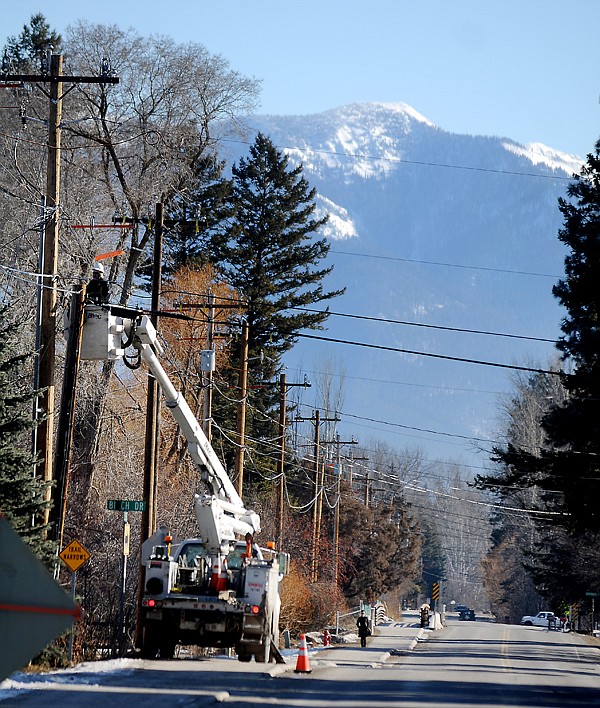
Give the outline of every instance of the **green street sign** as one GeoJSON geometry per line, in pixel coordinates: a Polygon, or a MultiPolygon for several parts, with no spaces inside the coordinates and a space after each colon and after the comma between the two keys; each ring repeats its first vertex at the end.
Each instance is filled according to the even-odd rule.
{"type": "Polygon", "coordinates": [[[584,594],[588,597],[596,597],[600,596],[600,593],[594,592],[587,592],[584,594]]]}
{"type": "Polygon", "coordinates": [[[107,509],[126,512],[135,511],[145,512],[147,508],[147,504],[145,501],[137,500],[107,500],[107,509]]]}

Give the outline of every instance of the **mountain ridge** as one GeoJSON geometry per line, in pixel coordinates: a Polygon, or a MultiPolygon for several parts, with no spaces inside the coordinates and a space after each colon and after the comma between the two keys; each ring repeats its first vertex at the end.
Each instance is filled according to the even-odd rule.
{"type": "Polygon", "coordinates": [[[335,265],[326,288],[347,287],[345,295],[328,304],[332,311],[430,325],[432,329],[331,316],[324,337],[437,355],[441,358],[302,339],[285,359],[290,371],[319,372],[328,358],[352,373],[352,386],[346,386],[340,425],[344,435],[359,433],[361,427],[399,446],[417,445],[430,457],[468,460],[470,464],[482,464],[482,456],[474,453],[481,437],[494,441],[498,430],[498,397],[510,393],[510,373],[501,367],[452,362],[444,356],[509,365],[535,362],[542,369],[557,355],[549,343],[437,330],[435,325],[557,339],[562,312],[550,292],[557,276],[563,272],[564,250],[556,235],[562,219],[556,201],[565,194],[571,175],[581,167],[580,159],[535,142],[525,146],[504,137],[469,136],[446,132],[407,104],[355,103],[310,116],[254,116],[251,123],[289,156],[291,164],[303,164],[303,174],[318,193],[318,209],[331,215],[323,234],[333,242],[328,262],[335,265]],[[375,384],[373,378],[398,384],[375,384]],[[430,433],[409,434],[412,428],[430,433]],[[367,425],[367,419],[385,422],[367,425]],[[366,418],[363,424],[350,415],[366,418]]]}

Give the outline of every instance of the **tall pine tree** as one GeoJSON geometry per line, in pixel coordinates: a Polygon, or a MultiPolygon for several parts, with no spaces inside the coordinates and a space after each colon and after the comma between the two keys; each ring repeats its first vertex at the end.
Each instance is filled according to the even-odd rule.
{"type": "MultiPolygon", "coordinates": [[[[222,176],[225,164],[212,154],[198,156],[194,165],[194,180],[187,182],[185,190],[178,191],[166,204],[166,218],[179,222],[178,226],[166,230],[164,237],[163,260],[163,273],[168,276],[182,267],[193,267],[199,270],[206,264],[215,262],[217,252],[224,239],[224,224],[232,217],[233,209],[231,198],[231,181],[222,176]]],[[[151,262],[146,270],[151,273],[151,262]]]]}
{"type": "Polygon", "coordinates": [[[552,406],[541,421],[546,439],[540,451],[532,452],[513,444],[496,451],[496,459],[506,466],[503,474],[478,479],[483,483],[498,483],[507,488],[511,485],[535,485],[556,491],[547,500],[547,510],[561,513],[553,518],[574,532],[600,532],[600,373],[600,331],[598,318],[600,309],[600,161],[600,140],[593,154],[589,154],[581,172],[568,187],[568,199],[559,199],[559,208],[565,220],[557,237],[570,249],[565,261],[565,276],[553,287],[553,293],[568,312],[561,325],[563,335],[556,344],[570,370],[562,375],[562,381],[567,393],[566,400],[552,406]]]}
{"type": "MultiPolygon", "coordinates": [[[[328,316],[327,311],[310,311],[311,307],[342,294],[343,290],[325,291],[323,282],[333,267],[320,265],[328,254],[330,246],[327,240],[316,235],[328,218],[316,216],[315,189],[310,187],[303,173],[302,166],[293,167],[286,156],[274,146],[269,138],[259,133],[250,149],[250,156],[232,167],[233,183],[231,196],[234,214],[226,240],[215,251],[216,265],[225,280],[242,298],[248,327],[248,381],[251,394],[247,415],[247,435],[255,439],[272,438],[277,435],[277,417],[273,412],[278,400],[277,388],[269,385],[280,368],[282,354],[293,347],[302,329],[319,329],[328,316]]],[[[234,363],[233,384],[237,382],[240,356],[234,363]]]]}
{"type": "Polygon", "coordinates": [[[56,31],[51,29],[43,14],[39,13],[31,16],[29,25],[24,25],[21,33],[18,37],[12,36],[8,38],[3,54],[4,69],[13,73],[18,72],[25,72],[37,73],[43,63],[47,63],[49,50],[59,54],[61,48],[62,38],[56,31]]]}
{"type": "Polygon", "coordinates": [[[564,491],[566,510],[570,515],[570,525],[578,529],[600,531],[600,285],[600,141],[597,141],[594,154],[589,154],[581,172],[568,187],[569,200],[560,199],[559,208],[564,218],[563,227],[559,232],[559,238],[570,250],[565,260],[565,278],[560,280],[554,288],[553,293],[568,312],[561,325],[563,335],[557,345],[564,359],[571,362],[573,371],[564,377],[563,383],[569,395],[564,404],[551,409],[543,422],[549,441],[558,451],[549,458],[549,471],[564,491]]]}
{"type": "Polygon", "coordinates": [[[31,452],[33,394],[30,377],[24,364],[29,357],[23,354],[16,353],[17,325],[9,321],[7,309],[0,309],[0,510],[8,519],[19,534],[39,557],[48,560],[48,545],[45,540],[47,528],[42,525],[43,512],[46,506],[44,499],[45,483],[35,475],[35,460],[31,452]]]}
{"type": "Polygon", "coordinates": [[[218,264],[230,285],[245,298],[247,309],[250,356],[257,356],[261,350],[276,359],[295,344],[298,332],[303,329],[319,329],[328,316],[327,312],[313,312],[300,310],[341,295],[345,290],[323,291],[323,281],[334,266],[319,267],[328,254],[330,246],[326,238],[315,238],[315,234],[327,221],[327,217],[316,218],[315,192],[302,174],[303,166],[291,167],[287,156],[277,149],[269,138],[259,133],[250,149],[250,157],[233,166],[233,189],[232,198],[235,212],[228,241],[220,248],[218,264]]]}

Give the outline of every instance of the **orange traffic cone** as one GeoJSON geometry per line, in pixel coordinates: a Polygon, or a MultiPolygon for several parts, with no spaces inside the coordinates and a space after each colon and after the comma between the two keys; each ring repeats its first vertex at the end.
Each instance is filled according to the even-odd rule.
{"type": "Polygon", "coordinates": [[[295,672],[296,673],[311,673],[310,663],[309,661],[307,643],[305,634],[301,634],[300,639],[300,645],[295,672]]]}
{"type": "Polygon", "coordinates": [[[226,558],[220,563],[214,563],[211,576],[210,587],[212,591],[218,593],[227,589],[227,584],[228,580],[227,573],[227,567],[226,558]]]}

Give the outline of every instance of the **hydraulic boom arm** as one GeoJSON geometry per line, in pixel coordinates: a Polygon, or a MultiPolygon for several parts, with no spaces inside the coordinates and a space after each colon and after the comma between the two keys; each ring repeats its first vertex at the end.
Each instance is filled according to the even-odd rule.
{"type": "Polygon", "coordinates": [[[175,387],[157,357],[163,353],[154,326],[146,315],[129,318],[116,316],[110,313],[110,307],[87,306],[81,353],[81,359],[117,359],[124,356],[124,348],[128,343],[135,348],[154,376],[163,393],[166,405],[179,425],[192,460],[212,492],[208,495],[195,495],[195,510],[200,532],[209,548],[225,550],[236,534],[243,536],[248,532],[253,535],[260,531],[260,520],[257,514],[246,509],[233,484],[182,394],[175,387]],[[125,333],[129,341],[124,346],[121,339],[125,333]]]}

